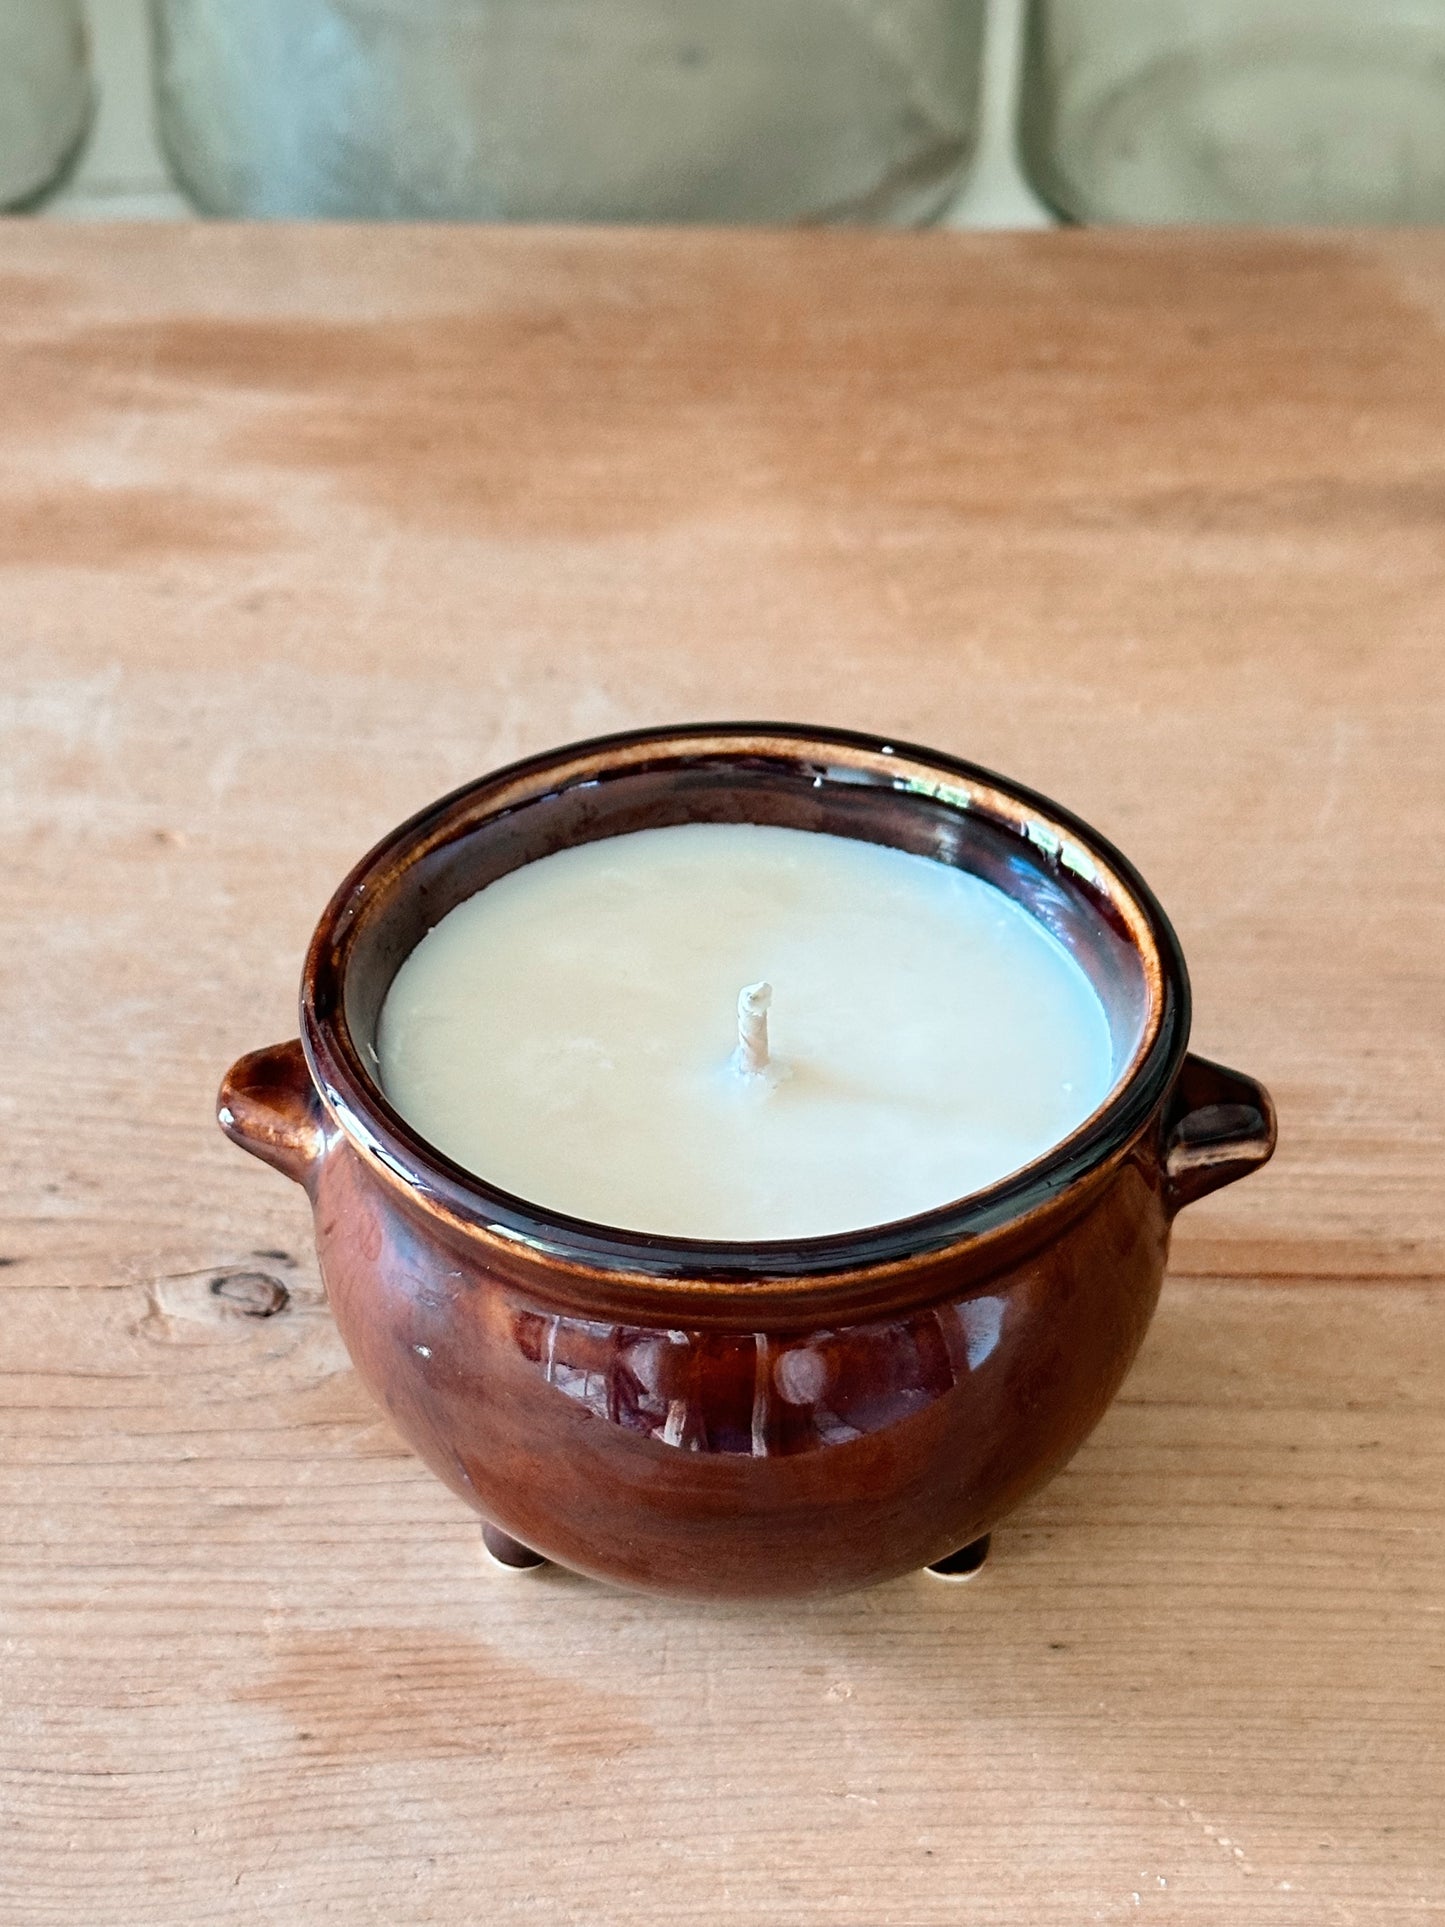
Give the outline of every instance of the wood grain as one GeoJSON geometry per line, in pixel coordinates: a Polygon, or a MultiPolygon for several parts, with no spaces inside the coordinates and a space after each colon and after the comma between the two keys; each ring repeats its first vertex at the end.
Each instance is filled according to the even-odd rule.
{"type": "Polygon", "coordinates": [[[94,231],[0,228],[0,905],[10,937],[0,989],[0,1308],[1,1919],[18,1927],[192,1927],[193,1922],[746,1920],[853,1927],[1382,1922],[1444,1918],[1445,1190],[1441,1155],[1445,926],[1444,238],[645,236],[186,226],[94,231]],[[223,1144],[209,1115],[216,1076],[241,1049],[287,1035],[303,940],[342,868],[401,815],[500,759],[603,727],[732,714],[801,716],[912,736],[1001,767],[1075,806],[1134,855],[1176,919],[1195,973],[1197,1046],[1265,1078],[1281,1105],[1281,1152],[1268,1173],[1185,1214],[1162,1314],[1123,1398],[1071,1470],[1000,1535],[994,1565],[962,1591],[920,1580],[791,1611],[693,1610],[483,1568],[472,1521],[405,1455],[355,1385],[321,1300],[300,1196],[223,1144]]]}

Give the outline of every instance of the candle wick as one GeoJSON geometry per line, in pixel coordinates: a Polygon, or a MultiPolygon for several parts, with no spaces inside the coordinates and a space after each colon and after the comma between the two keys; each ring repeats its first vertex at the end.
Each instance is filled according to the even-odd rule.
{"type": "Polygon", "coordinates": [[[767,1072],[770,1066],[768,1027],[768,1013],[773,997],[772,986],[765,981],[743,988],[738,999],[738,1044],[735,1060],[738,1069],[745,1075],[758,1076],[767,1072]]]}

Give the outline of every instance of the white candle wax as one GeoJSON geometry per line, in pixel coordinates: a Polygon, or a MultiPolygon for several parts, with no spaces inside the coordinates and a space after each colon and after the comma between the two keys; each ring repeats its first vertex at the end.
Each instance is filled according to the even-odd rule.
{"type": "Polygon", "coordinates": [[[1105,1011],[1080,967],[1043,927],[996,888],[962,871],[885,847],[775,826],[678,825],[566,849],[504,876],[445,916],[402,965],[383,1007],[378,1043],[381,1080],[393,1103],[423,1137],[464,1168],[538,1206],[636,1231],[739,1242],[824,1235],[903,1218],[980,1190],[1043,1154],[1095,1110],[1114,1080],[1105,1011]],[[767,1070],[757,1071],[759,1022],[767,1070]]]}

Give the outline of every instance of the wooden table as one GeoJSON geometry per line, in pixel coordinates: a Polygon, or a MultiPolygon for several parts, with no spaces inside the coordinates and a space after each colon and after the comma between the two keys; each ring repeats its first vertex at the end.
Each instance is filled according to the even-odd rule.
{"type": "Polygon", "coordinates": [[[1445,238],[734,237],[10,226],[0,232],[0,795],[3,1505],[0,1917],[11,1927],[198,1927],[198,1923],[755,1922],[764,1927],[1069,1927],[1096,1920],[1249,1927],[1445,1920],[1445,985],[1445,238]],[[1160,1316],[1124,1394],[1070,1470],[997,1535],[994,1563],[970,1589],[919,1579],[804,1607],[710,1610],[614,1595],[557,1572],[513,1581],[483,1566],[474,1520],[410,1458],[355,1383],[321,1298],[302,1196],[222,1142],[212,1089],[235,1053],[289,1034],[303,940],[342,869],[394,820],[501,758],[628,723],[742,714],[816,718],[925,740],[1003,768],[1075,806],[1134,855],[1176,918],[1196,975],[1198,1047],[1264,1077],[1280,1101],[1281,1151],[1269,1172],[1186,1213],[1160,1316]]]}

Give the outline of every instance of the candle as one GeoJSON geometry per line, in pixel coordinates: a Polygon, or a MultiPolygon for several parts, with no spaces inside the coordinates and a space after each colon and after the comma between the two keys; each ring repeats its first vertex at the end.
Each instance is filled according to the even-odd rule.
{"type": "Polygon", "coordinates": [[[984,1188],[1044,1154],[1095,1111],[1115,1081],[1106,1013],[1082,969],[1040,923],[989,883],[947,865],[884,846],[774,826],[692,824],[635,832],[561,850],[502,877],[447,914],[402,964],[384,1004],[377,1042],[381,1083],[397,1110],[438,1150],[487,1181],[542,1208],[639,1232],[735,1242],[827,1235],[912,1216],[984,1188]]]}

